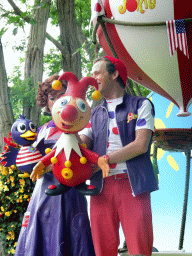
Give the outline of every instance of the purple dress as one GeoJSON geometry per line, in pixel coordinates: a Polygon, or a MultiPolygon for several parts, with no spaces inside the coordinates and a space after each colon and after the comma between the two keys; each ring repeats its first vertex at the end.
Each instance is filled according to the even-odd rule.
{"type": "MultiPolygon", "coordinates": [[[[86,198],[78,193],[74,188],[72,188],[64,194],[57,196],[46,196],[45,191],[49,185],[55,185],[59,184],[51,172],[45,174],[39,179],[37,181],[30,201],[25,215],[23,219],[22,226],[16,248],[15,256],[95,256],[87,210],[87,205],[86,198]]],[[[48,125],[44,125],[40,130],[37,141],[40,141],[44,136],[45,140],[44,143],[49,142],[55,142],[59,136],[52,120],[48,125]]]]}

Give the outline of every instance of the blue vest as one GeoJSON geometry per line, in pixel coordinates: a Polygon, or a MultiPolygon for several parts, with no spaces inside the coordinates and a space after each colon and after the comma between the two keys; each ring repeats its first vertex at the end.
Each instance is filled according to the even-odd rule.
{"type": "MultiPolygon", "coordinates": [[[[158,190],[158,183],[155,176],[150,158],[150,154],[151,140],[147,152],[138,156],[127,161],[126,162],[130,184],[132,189],[133,195],[137,195],[144,192],[150,192],[158,190]]],[[[119,132],[121,140],[123,147],[135,140],[135,128],[137,120],[137,111],[138,109],[146,98],[142,97],[135,96],[131,96],[126,93],[125,92],[122,103],[116,107],[116,117],[117,125],[119,132]]],[[[92,128],[93,142],[93,146],[92,150],[102,156],[106,154],[108,133],[108,126],[109,120],[107,108],[107,104],[104,99],[101,104],[92,110],[91,120],[92,128]]],[[[91,184],[95,185],[101,192],[103,185],[103,180],[101,170],[91,177],[91,184]]],[[[154,113],[154,107],[152,103],[151,102],[153,110],[154,113]]]]}

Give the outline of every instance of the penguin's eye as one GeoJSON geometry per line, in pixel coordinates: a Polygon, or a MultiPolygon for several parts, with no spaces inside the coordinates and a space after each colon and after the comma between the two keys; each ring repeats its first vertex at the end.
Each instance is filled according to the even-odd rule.
{"type": "Polygon", "coordinates": [[[77,99],[76,102],[77,107],[78,107],[81,112],[86,112],[87,108],[86,104],[85,103],[82,99],[77,99]]]}
{"type": "Polygon", "coordinates": [[[23,123],[19,123],[17,126],[17,130],[21,133],[27,132],[26,131],[26,125],[23,123]]]}
{"type": "Polygon", "coordinates": [[[30,121],[29,126],[31,130],[31,131],[35,133],[36,131],[36,127],[34,123],[32,121],[31,123],[30,121]]]}

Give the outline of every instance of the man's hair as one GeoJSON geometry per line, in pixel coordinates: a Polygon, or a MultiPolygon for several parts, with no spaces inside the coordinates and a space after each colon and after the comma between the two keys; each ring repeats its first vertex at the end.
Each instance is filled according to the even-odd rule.
{"type": "MultiPolygon", "coordinates": [[[[94,64],[100,61],[105,61],[106,63],[106,68],[109,74],[113,74],[116,70],[115,66],[108,58],[102,57],[98,57],[100,58],[96,58],[93,63],[94,64]]],[[[121,88],[125,89],[125,86],[120,76],[118,74],[117,81],[119,84],[121,88]]]]}

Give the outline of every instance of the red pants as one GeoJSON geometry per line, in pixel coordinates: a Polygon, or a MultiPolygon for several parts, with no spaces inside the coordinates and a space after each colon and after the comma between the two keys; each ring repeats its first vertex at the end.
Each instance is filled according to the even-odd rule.
{"type": "Polygon", "coordinates": [[[119,225],[121,223],[128,249],[130,255],[137,254],[151,256],[152,252],[153,239],[152,220],[150,196],[148,192],[133,197],[130,185],[128,179],[114,179],[114,176],[113,176],[105,178],[103,191],[99,195],[91,197],[90,212],[92,234],[96,255],[97,256],[117,256],[119,243],[119,225]]]}

